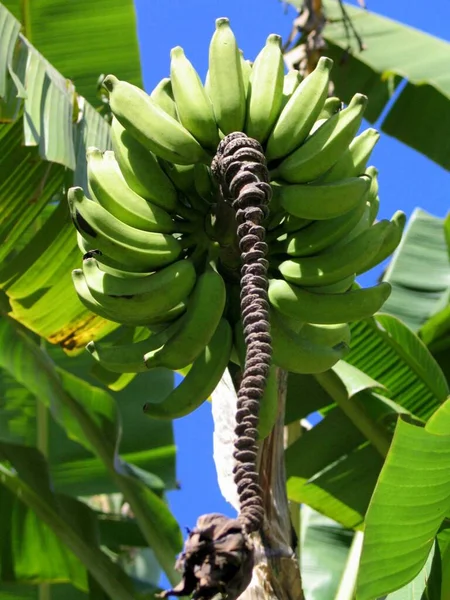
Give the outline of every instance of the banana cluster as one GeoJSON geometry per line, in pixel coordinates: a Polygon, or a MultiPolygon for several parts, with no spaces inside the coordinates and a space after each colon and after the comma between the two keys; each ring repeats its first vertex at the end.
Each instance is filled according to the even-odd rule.
{"type": "Polygon", "coordinates": [[[127,334],[113,342],[91,341],[86,348],[103,367],[115,373],[136,373],[161,366],[185,373],[184,381],[160,404],[147,404],[145,411],[153,417],[174,418],[187,414],[212,393],[230,359],[243,366],[245,351],[238,305],[233,299],[238,261],[235,238],[223,220],[230,216],[221,207],[218,187],[209,168],[221,138],[238,130],[261,142],[267,160],[273,193],[266,224],[269,252],[269,294],[274,365],[298,373],[318,373],[331,367],[348,352],[350,336],[349,322],[369,317],[379,310],[391,291],[387,282],[362,290],[355,282],[355,277],[378,264],[392,253],[400,241],[406,215],[397,212],[390,220],[376,221],[379,206],[377,169],[366,166],[379,135],[373,128],[359,132],[368,98],[357,93],[345,108],[337,97],[327,98],[332,59],[321,57],[315,70],[302,80],[297,70],[285,75],[280,36],[272,34],[253,63],[244,59],[226,17],[217,20],[209,51],[209,68],[204,85],[180,46],[171,51],[170,77],[162,80],[150,94],[109,74],[104,80],[113,116],[111,130],[113,151],[87,150],[89,189],[72,188],[67,196],[83,256],[83,267],[72,272],[75,288],[84,305],[98,315],[127,326],[127,334]]]}

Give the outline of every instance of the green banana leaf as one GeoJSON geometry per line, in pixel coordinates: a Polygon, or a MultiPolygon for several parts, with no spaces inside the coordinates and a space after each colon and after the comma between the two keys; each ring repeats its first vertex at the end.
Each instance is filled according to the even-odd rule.
{"type": "Polygon", "coordinates": [[[335,522],[305,506],[301,510],[301,537],[300,560],[300,570],[302,574],[302,583],[304,592],[308,600],[329,600],[334,598],[339,586],[340,579],[343,574],[348,554],[353,538],[353,531],[344,528],[335,522]]]}
{"type": "Polygon", "coordinates": [[[441,560],[439,548],[435,542],[424,566],[417,576],[409,583],[404,587],[388,595],[386,600],[441,600],[441,560]]]}
{"type": "Polygon", "coordinates": [[[135,8],[133,0],[122,0],[118,2],[111,2],[107,0],[79,0],[73,3],[68,3],[64,0],[5,0],[1,3],[9,10],[22,25],[22,33],[53,66],[66,77],[73,81],[79,94],[86,98],[89,103],[97,107],[100,103],[97,94],[97,82],[100,75],[112,72],[118,77],[141,87],[142,83],[135,8]]]}
{"type": "Polygon", "coordinates": [[[59,572],[63,581],[69,581],[84,592],[88,590],[86,570],[90,572],[104,590],[112,597],[130,600],[134,597],[132,584],[124,572],[100,550],[94,515],[87,505],[67,496],[59,496],[54,493],[44,457],[37,449],[1,442],[0,447],[0,496],[3,508],[16,507],[11,521],[2,520],[2,545],[8,547],[9,535],[14,546],[12,554],[7,553],[2,562],[2,579],[19,578],[34,580],[43,577],[52,577],[59,572]],[[56,564],[45,564],[45,555],[48,550],[51,555],[56,564]],[[34,549],[34,561],[27,560],[27,555],[34,549]]]}
{"type": "Polygon", "coordinates": [[[298,503],[305,503],[348,528],[361,528],[367,508],[391,441],[392,432],[399,415],[405,413],[414,419],[423,421],[444,402],[449,393],[448,384],[439,366],[420,339],[399,320],[389,315],[379,313],[376,317],[352,324],[352,340],[350,353],[328,372],[316,376],[289,374],[288,385],[286,423],[303,418],[316,411],[325,418],[313,428],[306,432],[285,451],[288,498],[298,503]]]}
{"type": "Polygon", "coordinates": [[[363,550],[361,559],[357,591],[358,600],[370,600],[388,592],[395,591],[411,581],[421,570],[425,564],[440,526],[450,509],[450,398],[431,417],[424,428],[411,424],[399,418],[390,450],[385,462],[367,512],[363,550]]]}
{"type": "Polygon", "coordinates": [[[122,492],[126,500],[130,505],[149,546],[154,550],[156,557],[170,579],[176,581],[176,576],[173,570],[174,557],[181,548],[181,535],[177,524],[165,503],[147,484],[144,472],[126,463],[118,454],[121,426],[120,417],[113,399],[106,391],[94,387],[72,374],[55,366],[48,356],[25,334],[13,326],[13,322],[3,319],[0,323],[0,365],[49,408],[52,416],[63,428],[67,436],[93,454],[101,461],[117,489],[122,492]]]}
{"type": "MultiPolygon", "coordinates": [[[[171,423],[137,418],[141,408],[133,402],[133,398],[144,398],[143,391],[134,385],[129,389],[111,394],[117,403],[122,423],[121,454],[122,458],[145,477],[146,484],[157,493],[176,487],[175,466],[175,449],[171,423]]],[[[76,443],[71,441],[53,419],[48,419],[44,429],[45,439],[49,440],[47,453],[51,475],[58,492],[79,496],[87,496],[97,494],[109,494],[117,491],[103,462],[76,443]]],[[[24,386],[20,384],[4,369],[0,369],[0,396],[2,400],[0,411],[0,440],[9,442],[35,446],[43,439],[40,431],[39,410],[34,397],[24,386]]],[[[169,372],[158,370],[144,374],[138,381],[161,394],[168,393],[173,386],[173,377],[169,372]]],[[[78,373],[83,377],[83,370],[80,357],[69,358],[59,351],[64,357],[63,364],[72,362],[78,365],[78,373]]],[[[94,378],[84,378],[90,383],[95,384],[94,378]]],[[[49,347],[50,356],[54,354],[49,347]]]]}
{"type": "Polygon", "coordinates": [[[416,209],[410,217],[401,242],[397,248],[387,269],[383,276],[383,280],[389,282],[392,287],[392,293],[382,308],[382,312],[391,314],[399,318],[414,331],[418,331],[423,325],[426,330],[419,333],[427,346],[436,336],[435,332],[436,326],[428,324],[431,317],[447,305],[450,292],[450,261],[445,237],[444,220],[433,216],[420,209],[416,209]]]}
{"type": "MultiPolygon", "coordinates": [[[[346,32],[338,2],[334,0],[322,0],[328,20],[323,33],[327,46],[326,54],[334,59],[333,78],[336,94],[347,103],[355,92],[365,93],[369,98],[369,104],[365,116],[371,123],[375,122],[386,108],[399,81],[404,78],[407,82],[383,118],[381,129],[385,132],[417,150],[445,168],[450,169],[450,149],[447,133],[450,126],[450,77],[447,70],[450,59],[450,43],[370,11],[344,3],[345,8],[366,48],[361,52],[354,36],[346,32]]],[[[303,3],[299,0],[287,0],[299,9],[303,3]]]]}

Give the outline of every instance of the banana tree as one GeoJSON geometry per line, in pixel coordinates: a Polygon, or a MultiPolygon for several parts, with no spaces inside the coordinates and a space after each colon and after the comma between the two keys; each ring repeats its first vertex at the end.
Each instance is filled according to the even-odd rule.
{"type": "MultiPolygon", "coordinates": [[[[67,276],[80,260],[65,202],[57,203],[51,191],[34,215],[19,202],[8,208],[11,219],[4,227],[4,241],[23,213],[28,224],[36,223],[37,234],[18,243],[19,234],[5,252],[2,268],[2,311],[8,315],[1,320],[3,385],[8,404],[1,450],[5,510],[15,511],[5,523],[5,550],[4,593],[22,594],[24,582],[67,582],[82,594],[104,593],[113,598],[153,594],[159,565],[174,583],[173,559],[182,546],[179,530],[165,504],[163,491],[174,484],[171,428],[156,424],[150,450],[146,437],[152,422],[138,419],[134,403],[144,396],[150,401],[146,412],[158,411],[159,401],[171,394],[171,374],[164,370],[121,374],[105,369],[81,349],[93,338],[95,351],[143,341],[135,327],[120,327],[106,315],[97,317],[80,304],[67,276]],[[119,492],[126,502],[119,515],[98,501],[80,502],[88,495],[119,492]],[[40,565],[32,560],[37,539],[49,540],[40,565]],[[60,260],[71,239],[74,250],[69,259],[60,260]],[[147,573],[139,573],[137,557],[146,561],[147,573]],[[157,564],[143,552],[146,547],[153,549],[157,564]],[[158,390],[158,397],[148,398],[148,389],[158,390]],[[99,376],[113,392],[100,387],[99,376]],[[128,555],[122,548],[135,548],[128,555]],[[49,562],[56,568],[49,574],[49,562]]],[[[380,471],[390,482],[390,471],[399,459],[412,485],[417,485],[416,473],[404,438],[424,450],[420,465],[432,475],[445,467],[446,453],[442,451],[442,465],[428,459],[444,446],[445,417],[448,383],[432,356],[415,335],[395,317],[381,314],[352,323],[352,351],[332,368],[316,374],[275,371],[275,392],[286,391],[265,418],[276,425],[261,444],[260,462],[267,467],[265,493],[277,488],[283,507],[280,524],[289,534],[275,540],[274,551],[260,558],[255,574],[277,582],[276,572],[286,575],[287,588],[302,593],[292,566],[291,536],[284,493],[282,431],[286,424],[290,444],[286,450],[287,492],[291,505],[291,517],[300,540],[313,530],[299,516],[299,503],[308,504],[336,521],[344,539],[334,573],[343,573],[342,585],[329,587],[327,593],[353,595],[364,520],[369,506],[360,580],[361,598],[371,598],[405,584],[421,571],[422,583],[433,570],[437,556],[445,556],[445,537],[439,534],[439,553],[424,554],[422,534],[414,548],[414,564],[405,564],[406,577],[389,571],[388,550],[377,558],[387,577],[373,577],[365,563],[374,564],[370,551],[385,513],[380,512],[388,492],[375,485],[380,471]],[[300,425],[313,412],[324,416],[319,425],[305,432],[300,425]]],[[[236,490],[231,478],[234,392],[243,353],[236,322],[234,355],[228,366],[233,379],[225,375],[213,399],[216,427],[217,464],[223,468],[219,482],[226,498],[236,504],[236,490]]],[[[56,192],[75,183],[87,189],[84,157],[87,146],[109,147],[109,130],[96,114],[91,124],[80,128],[92,138],[80,137],[78,180],[61,170],[56,192]]],[[[430,480],[427,502],[439,505],[439,514],[428,520],[428,534],[435,537],[446,513],[445,493],[437,497],[435,481],[430,480]]],[[[23,57],[11,68],[17,89],[30,62],[23,57]]],[[[205,205],[192,194],[183,208],[202,213],[205,205]]],[[[222,352],[229,351],[227,326],[216,345],[222,352]]],[[[398,544],[401,514],[389,540],[392,545],[398,544]]],[[[9,164],[11,168],[26,161],[13,144],[16,153],[9,164]]],[[[182,172],[166,164],[166,173],[182,182],[182,172]]],[[[214,230],[232,245],[234,230],[219,230],[214,230]]],[[[9,99],[17,111],[16,88],[9,87],[9,99]]],[[[300,552],[315,559],[309,545],[302,542],[300,552]]],[[[305,590],[321,588],[305,576],[305,590]]],[[[18,119],[3,134],[7,140],[14,126],[24,128],[18,119]]],[[[26,165],[11,185],[25,179],[26,165]]],[[[11,30],[18,25],[7,15],[5,21],[11,30]]],[[[236,312],[236,296],[230,293],[229,300],[236,312]]],[[[84,105],[83,119],[94,113],[84,105]]],[[[220,225],[230,220],[223,205],[224,215],[220,225]]],[[[159,355],[150,350],[148,362],[159,355]]],[[[237,265],[225,260],[233,273],[237,265]]],[[[446,491],[447,480],[437,482],[446,491]]],[[[70,156],[70,143],[63,152],[70,156]]],[[[301,560],[303,574],[307,563],[301,560]]]]}

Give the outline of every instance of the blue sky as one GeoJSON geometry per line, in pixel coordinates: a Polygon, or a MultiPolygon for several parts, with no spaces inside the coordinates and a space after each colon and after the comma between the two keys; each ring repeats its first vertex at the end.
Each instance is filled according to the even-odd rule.
{"type": "MultiPolygon", "coordinates": [[[[228,1],[200,0],[135,0],[145,90],[150,92],[161,79],[169,75],[171,47],[181,45],[203,79],[207,71],[208,49],[216,18],[224,16],[230,17],[231,25],[246,58],[254,60],[270,33],[279,33],[285,40],[290,31],[292,20],[295,14],[292,8],[287,9],[277,0],[232,0],[228,1]]],[[[387,219],[399,208],[409,215],[416,206],[438,216],[445,216],[449,206],[449,178],[448,173],[421,155],[383,134],[370,162],[379,168],[381,206],[379,216],[387,219]]],[[[197,517],[205,512],[221,512],[232,515],[234,511],[222,498],[218,489],[212,455],[212,421],[209,403],[205,404],[193,414],[174,423],[178,455],[178,474],[181,490],[169,494],[170,505],[181,526],[193,526],[197,517]]],[[[449,41],[450,4],[448,0],[435,0],[427,6],[420,0],[366,0],[369,9],[449,41]]],[[[373,284],[382,267],[379,267],[359,280],[365,285],[373,284]]]]}

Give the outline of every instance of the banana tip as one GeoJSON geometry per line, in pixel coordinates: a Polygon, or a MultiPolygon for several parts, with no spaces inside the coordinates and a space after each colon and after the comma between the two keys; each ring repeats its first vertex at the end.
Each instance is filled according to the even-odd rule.
{"type": "Polygon", "coordinates": [[[229,25],[229,18],[225,17],[219,17],[221,18],[217,18],[215,24],[217,29],[218,28],[222,26],[226,26],[229,25]]]}
{"type": "Polygon", "coordinates": [[[118,78],[113,75],[109,74],[111,75],[107,75],[103,81],[102,85],[108,92],[112,92],[114,87],[118,82],[118,78]]]}

